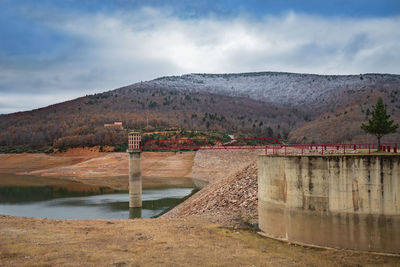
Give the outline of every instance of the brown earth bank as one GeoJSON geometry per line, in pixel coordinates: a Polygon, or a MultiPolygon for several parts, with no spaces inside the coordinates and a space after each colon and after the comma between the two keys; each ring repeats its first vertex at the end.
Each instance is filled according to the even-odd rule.
{"type": "MultiPolygon", "coordinates": [[[[64,184],[67,189],[73,182],[82,184],[82,187],[89,186],[96,187],[107,187],[111,189],[123,190],[127,190],[128,186],[128,153],[123,153],[99,152],[97,148],[87,149],[71,149],[64,153],[44,154],[0,154],[0,185],[16,186],[27,185],[31,186],[36,185],[43,185],[64,184]],[[29,177],[37,177],[34,179],[29,179],[29,177]],[[26,180],[31,180],[27,183],[26,184],[26,180]]],[[[144,188],[167,187],[192,187],[193,184],[190,178],[195,152],[142,152],[142,168],[143,184],[144,188]]]]}

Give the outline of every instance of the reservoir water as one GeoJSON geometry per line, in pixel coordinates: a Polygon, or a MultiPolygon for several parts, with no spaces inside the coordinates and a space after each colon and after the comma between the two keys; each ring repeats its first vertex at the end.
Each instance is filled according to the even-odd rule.
{"type": "Polygon", "coordinates": [[[30,217],[58,219],[126,219],[134,217],[142,217],[149,218],[158,216],[180,203],[188,196],[196,191],[196,189],[190,188],[174,188],[152,189],[144,189],[142,197],[143,201],[143,205],[142,209],[129,210],[128,203],[129,198],[128,193],[118,193],[83,196],[69,195],[68,192],[54,192],[53,188],[48,186],[40,187],[0,187],[0,214],[6,215],[30,217]]]}

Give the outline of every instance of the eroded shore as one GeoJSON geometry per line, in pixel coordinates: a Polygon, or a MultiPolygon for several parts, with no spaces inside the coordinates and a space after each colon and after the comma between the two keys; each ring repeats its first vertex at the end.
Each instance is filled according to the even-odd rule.
{"type": "MultiPolygon", "coordinates": [[[[44,154],[0,154],[0,173],[4,174],[0,180],[0,186],[39,186],[44,185],[63,186],[67,189],[72,190],[94,190],[94,188],[106,187],[112,190],[128,190],[128,157],[127,153],[102,153],[95,149],[73,149],[65,153],[57,153],[48,155],[44,154]],[[34,176],[34,180],[29,178],[34,176]]],[[[143,183],[145,188],[167,187],[189,187],[194,185],[190,178],[195,152],[176,153],[172,152],[159,153],[155,152],[148,153],[144,152],[142,156],[142,169],[143,183]]]]}

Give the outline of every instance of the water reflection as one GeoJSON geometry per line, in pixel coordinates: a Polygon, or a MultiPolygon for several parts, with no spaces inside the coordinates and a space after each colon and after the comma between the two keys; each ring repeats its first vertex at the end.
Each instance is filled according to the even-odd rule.
{"type": "Polygon", "coordinates": [[[0,187],[0,214],[4,214],[18,216],[47,218],[64,219],[121,219],[145,217],[156,217],[182,202],[184,198],[195,191],[191,188],[174,188],[143,190],[143,205],[142,209],[136,210],[129,210],[128,193],[122,193],[85,196],[68,195],[68,192],[62,191],[62,195],[51,187],[0,187]]]}
{"type": "Polygon", "coordinates": [[[129,219],[140,218],[142,218],[142,208],[129,208],[129,219]]]}
{"type": "Polygon", "coordinates": [[[47,200],[56,198],[65,197],[82,196],[95,195],[97,192],[73,192],[69,191],[65,188],[61,187],[45,186],[35,186],[29,187],[19,186],[5,186],[0,188],[0,203],[16,203],[31,202],[47,200]]]}

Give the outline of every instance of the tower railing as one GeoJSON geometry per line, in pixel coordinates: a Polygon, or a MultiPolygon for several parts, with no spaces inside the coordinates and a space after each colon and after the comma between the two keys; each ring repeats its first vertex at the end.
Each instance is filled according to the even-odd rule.
{"type": "Polygon", "coordinates": [[[265,147],[265,153],[272,155],[323,155],[346,154],[369,154],[378,152],[383,153],[400,153],[400,143],[381,143],[380,147],[379,149],[378,144],[374,143],[349,143],[347,144],[293,144],[273,145],[269,145],[265,147]]]}

